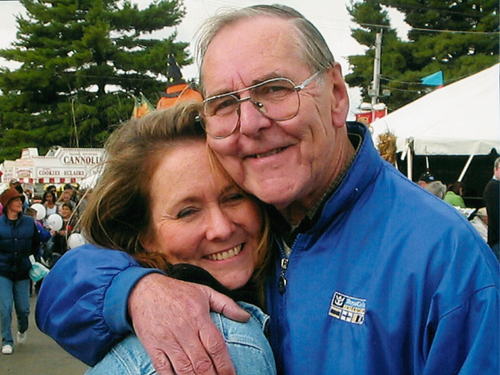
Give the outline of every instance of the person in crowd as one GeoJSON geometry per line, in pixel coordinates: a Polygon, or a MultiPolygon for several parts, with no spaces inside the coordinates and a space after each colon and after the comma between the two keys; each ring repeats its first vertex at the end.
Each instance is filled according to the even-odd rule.
{"type": "Polygon", "coordinates": [[[45,191],[50,191],[55,194],[54,195],[56,198],[55,202],[56,200],[57,202],[57,187],[55,185],[51,184],[46,187],[45,191]]]}
{"type": "Polygon", "coordinates": [[[70,201],[71,200],[76,205],[78,202],[78,189],[73,185],[69,183],[68,183],[64,185],[63,191],[69,191],[71,195],[70,201]]]}
{"type": "Polygon", "coordinates": [[[28,208],[29,208],[30,204],[28,197],[28,196],[24,190],[20,182],[16,180],[12,185],[14,189],[16,189],[19,193],[23,195],[23,211],[28,208]]]}
{"type": "Polygon", "coordinates": [[[14,341],[12,331],[12,312],[14,304],[17,318],[17,343],[22,344],[26,342],[29,323],[30,305],[30,286],[29,271],[32,266],[28,256],[33,255],[36,260],[40,259],[39,252],[40,238],[33,218],[23,215],[23,204],[24,196],[14,188],[9,188],[0,195],[0,201],[3,207],[4,215],[0,217],[0,307],[2,342],[2,353],[8,355],[13,353],[14,341]]]}
{"type": "MultiPolygon", "coordinates": [[[[24,211],[25,215],[33,218],[39,235],[40,244],[39,248],[39,252],[38,252],[40,260],[44,259],[43,257],[45,249],[45,245],[48,241],[52,239],[52,236],[50,230],[43,226],[41,222],[36,219],[37,211],[31,207],[24,211]]],[[[37,294],[39,290],[44,279],[35,282],[35,291],[37,294]]]]}
{"type": "Polygon", "coordinates": [[[57,199],[55,193],[50,190],[46,190],[43,195],[41,204],[45,207],[46,211],[46,214],[43,223],[45,223],[47,218],[51,215],[55,213],[58,213],[58,207],[56,204],[57,199]]]}
{"type": "MultiPolygon", "coordinates": [[[[55,190],[55,186],[51,184],[46,190],[43,195],[41,204],[45,206],[46,212],[45,218],[42,220],[42,224],[47,228],[47,220],[50,215],[58,213],[60,207],[56,204],[57,196],[55,190]],[[54,190],[50,187],[53,186],[54,190]]],[[[45,261],[49,262],[52,257],[54,242],[52,236],[47,242],[43,243],[42,248],[43,248],[43,252],[42,256],[45,261]]]]}
{"type": "MultiPolygon", "coordinates": [[[[273,233],[276,240],[275,267],[267,279],[266,299],[270,322],[270,338],[279,374],[456,374],[499,373],[499,264],[489,248],[461,214],[411,182],[381,158],[372,142],[370,132],[363,124],[346,122],[349,106],[347,90],[341,69],[318,30],[298,12],[284,5],[257,5],[216,15],[205,23],[197,48],[200,58],[200,82],[204,99],[203,119],[209,146],[227,173],[239,186],[269,205],[273,233]]],[[[134,265],[116,269],[117,251],[103,249],[92,256],[76,248],[51,278],[59,291],[43,287],[37,303],[47,308],[37,309],[37,322],[43,331],[53,336],[64,348],[73,345],[92,346],[92,353],[85,358],[91,363],[103,357],[111,346],[130,332],[129,320],[160,374],[234,374],[222,337],[206,335],[211,325],[209,310],[224,307],[224,315],[238,319],[234,305],[218,294],[178,288],[171,278],[138,270],[134,265]],[[88,306],[91,300],[95,308],[83,315],[75,305],[88,306]],[[109,317],[109,310],[122,311],[120,317],[109,317]],[[67,331],[80,333],[68,339],[67,331]]]]}
{"type": "Polygon", "coordinates": [[[69,204],[72,210],[73,210],[75,206],[75,202],[73,201],[72,200],[72,191],[70,190],[63,190],[63,191],[60,196],[56,203],[58,207],[58,213],[61,214],[61,208],[64,203],[69,204]]]}
{"type": "Polygon", "coordinates": [[[61,229],[56,230],[52,229],[50,231],[52,237],[53,245],[51,248],[51,254],[47,258],[50,268],[52,268],[60,258],[61,256],[65,254],[68,249],[68,245],[67,240],[71,234],[76,223],[76,219],[73,215],[73,211],[71,205],[68,203],[63,203],[60,207],[60,214],[63,220],[63,224],[61,229]]]}
{"type": "Polygon", "coordinates": [[[424,188],[429,184],[436,181],[435,177],[431,173],[427,172],[420,175],[417,181],[417,184],[423,188],[424,188]]]}
{"type": "Polygon", "coordinates": [[[424,187],[424,189],[428,191],[432,194],[436,196],[441,199],[445,199],[444,198],[446,191],[446,186],[440,181],[432,181],[434,182],[427,183],[424,187]]]}
{"type": "Polygon", "coordinates": [[[34,197],[33,194],[33,190],[29,188],[24,190],[24,193],[27,201],[30,206],[34,203],[33,201],[34,197]]]}
{"type": "Polygon", "coordinates": [[[444,201],[452,205],[453,206],[462,208],[466,208],[465,202],[464,201],[462,197],[463,193],[463,183],[461,182],[453,182],[455,183],[449,185],[446,193],[444,197],[444,201]]]}
{"type": "Polygon", "coordinates": [[[499,212],[500,210],[500,157],[494,161],[493,172],[493,177],[486,186],[483,195],[483,200],[485,204],[488,217],[488,243],[499,260],[500,258],[500,246],[499,242],[500,224],[499,212]]]}
{"type": "Polygon", "coordinates": [[[470,221],[471,225],[476,229],[485,242],[487,242],[488,236],[488,217],[487,212],[485,207],[484,207],[477,209],[477,210],[469,221],[470,221]]]}
{"type": "MultiPolygon", "coordinates": [[[[39,234],[40,243],[42,244],[47,242],[51,237],[51,235],[50,230],[49,230],[45,227],[44,227],[42,223],[36,219],[37,214],[36,210],[30,207],[24,211],[25,215],[33,218],[39,234]]],[[[42,252],[40,247],[39,252],[39,256],[42,256],[42,252]]]]}
{"type": "MultiPolygon", "coordinates": [[[[120,257],[127,263],[132,262],[163,271],[172,277],[213,286],[235,299],[248,302],[242,304],[254,317],[246,324],[232,322],[217,314],[211,316],[225,334],[236,369],[241,374],[276,374],[273,355],[269,343],[263,333],[263,324],[267,319],[256,305],[263,306],[264,268],[268,261],[269,226],[263,215],[263,209],[256,200],[243,192],[215,164],[211,165],[203,128],[196,119],[201,105],[188,103],[131,121],[112,134],[106,145],[107,158],[105,168],[82,219],[82,226],[94,245],[86,245],[86,251],[100,251],[99,247],[112,247],[125,253],[120,257]],[[123,173],[131,168],[136,173],[132,175],[123,173]]],[[[86,374],[120,375],[127,373],[152,373],[154,368],[146,352],[135,336],[131,336],[114,347],[112,351],[86,374]]],[[[75,347],[74,351],[85,352],[87,348],[75,347]]]]}

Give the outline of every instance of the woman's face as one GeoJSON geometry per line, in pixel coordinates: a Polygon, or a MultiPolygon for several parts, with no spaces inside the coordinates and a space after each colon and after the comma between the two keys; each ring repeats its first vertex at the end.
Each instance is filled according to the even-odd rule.
{"type": "Polygon", "coordinates": [[[46,201],[48,202],[52,202],[54,201],[54,197],[52,193],[47,193],[46,196],[46,201]]]}
{"type": "Polygon", "coordinates": [[[23,203],[20,197],[16,197],[16,198],[11,199],[8,204],[7,211],[10,211],[14,213],[19,213],[23,211],[23,203]]]}
{"type": "Polygon", "coordinates": [[[225,286],[231,289],[242,287],[250,279],[258,260],[258,246],[262,233],[262,220],[259,206],[255,201],[243,195],[241,190],[221,175],[215,176],[209,164],[207,148],[203,140],[182,144],[167,151],[150,180],[153,228],[152,234],[142,241],[144,247],[148,250],[164,253],[171,264],[188,263],[204,268],[225,286]]]}

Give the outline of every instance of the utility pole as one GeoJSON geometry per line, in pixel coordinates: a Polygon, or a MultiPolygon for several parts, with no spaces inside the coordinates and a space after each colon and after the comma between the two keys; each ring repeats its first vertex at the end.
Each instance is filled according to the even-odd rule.
{"type": "Polygon", "coordinates": [[[372,96],[371,103],[372,107],[378,103],[378,99],[380,95],[380,68],[381,56],[382,34],[382,30],[376,34],[375,49],[374,71],[373,73],[372,96]]]}

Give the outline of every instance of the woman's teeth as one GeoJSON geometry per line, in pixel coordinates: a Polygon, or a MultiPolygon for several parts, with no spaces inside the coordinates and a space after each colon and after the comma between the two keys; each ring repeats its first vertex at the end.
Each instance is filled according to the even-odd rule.
{"type": "Polygon", "coordinates": [[[242,246],[241,244],[231,249],[231,250],[209,255],[206,257],[210,260],[216,261],[225,260],[231,258],[239,254],[241,250],[242,246]]]}

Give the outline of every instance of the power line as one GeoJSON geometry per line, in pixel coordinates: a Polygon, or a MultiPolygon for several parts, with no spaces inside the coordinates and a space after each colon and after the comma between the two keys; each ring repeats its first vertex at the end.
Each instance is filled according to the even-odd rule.
{"type": "MultiPolygon", "coordinates": [[[[467,34],[488,35],[500,35],[500,31],[490,32],[475,31],[455,30],[445,30],[435,29],[417,28],[409,26],[411,27],[406,28],[411,31],[414,30],[418,31],[433,32],[440,33],[463,34],[467,34]]],[[[360,26],[374,27],[390,29],[395,29],[388,25],[383,25],[363,23],[359,23],[360,26]]]]}

